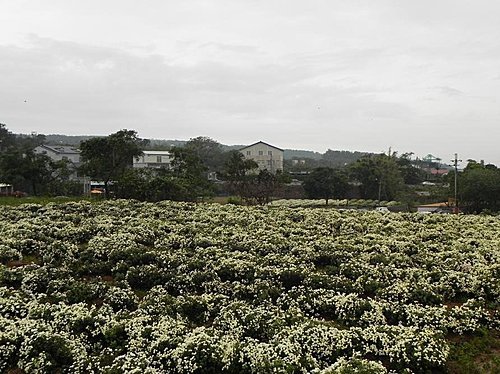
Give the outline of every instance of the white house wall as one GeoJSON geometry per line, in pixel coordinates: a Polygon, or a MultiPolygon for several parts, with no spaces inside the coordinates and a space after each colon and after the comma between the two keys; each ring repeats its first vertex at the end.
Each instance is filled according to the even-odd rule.
{"type": "Polygon", "coordinates": [[[80,155],[81,154],[77,153],[55,152],[52,150],[42,146],[39,146],[34,149],[35,154],[42,154],[46,155],[52,159],[54,161],[68,160],[75,164],[79,164],[80,162],[80,155]]]}
{"type": "Polygon", "coordinates": [[[167,168],[170,167],[171,158],[169,154],[161,153],[150,153],[145,151],[144,154],[133,160],[133,167],[136,168],[153,167],[158,168],[163,167],[167,168]]]}
{"type": "Polygon", "coordinates": [[[264,143],[258,143],[251,146],[241,149],[240,151],[246,159],[251,159],[257,162],[259,170],[267,170],[275,174],[279,170],[283,170],[283,151],[274,147],[268,145],[264,143]]]}

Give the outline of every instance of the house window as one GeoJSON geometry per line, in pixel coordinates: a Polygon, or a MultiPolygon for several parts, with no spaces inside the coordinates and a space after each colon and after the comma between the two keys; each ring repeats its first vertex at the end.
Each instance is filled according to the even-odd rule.
{"type": "Polygon", "coordinates": [[[161,163],[162,161],[162,160],[161,156],[157,156],[157,163],[161,163]]]}
{"type": "Polygon", "coordinates": [[[263,151],[259,151],[259,156],[262,156],[263,155],[263,151]]]}
{"type": "Polygon", "coordinates": [[[246,155],[249,156],[251,155],[251,151],[249,149],[247,152],[246,150],[246,155]]]}
{"type": "Polygon", "coordinates": [[[272,151],[268,151],[268,155],[271,156],[272,156],[272,151]]]}

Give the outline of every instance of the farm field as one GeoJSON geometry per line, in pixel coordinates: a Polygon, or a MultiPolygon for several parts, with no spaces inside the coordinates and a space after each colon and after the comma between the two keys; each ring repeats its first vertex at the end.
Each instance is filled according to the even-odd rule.
{"type": "Polygon", "coordinates": [[[94,204],[85,201],[0,207],[0,372],[21,373],[414,373],[498,373],[500,369],[500,218],[493,217],[340,211],[334,209],[275,207],[247,207],[230,205],[163,202],[154,204],[120,200],[94,204]]]}

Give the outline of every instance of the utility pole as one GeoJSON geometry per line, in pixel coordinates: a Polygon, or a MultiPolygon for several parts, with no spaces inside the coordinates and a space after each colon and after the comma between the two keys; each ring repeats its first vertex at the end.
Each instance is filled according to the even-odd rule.
{"type": "Polygon", "coordinates": [[[454,179],[454,210],[457,215],[459,213],[458,206],[457,184],[458,167],[458,163],[463,161],[458,159],[458,154],[456,153],[453,155],[455,156],[453,160],[452,160],[454,167],[455,172],[454,179]]]}
{"type": "Polygon", "coordinates": [[[378,194],[378,204],[380,204],[381,194],[382,182],[382,178],[379,179],[378,194]]]}

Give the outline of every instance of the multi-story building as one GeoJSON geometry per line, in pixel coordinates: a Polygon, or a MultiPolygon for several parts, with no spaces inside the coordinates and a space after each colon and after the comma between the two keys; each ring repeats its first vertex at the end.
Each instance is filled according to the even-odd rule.
{"type": "Polygon", "coordinates": [[[258,165],[259,170],[267,170],[274,174],[278,172],[283,170],[283,165],[284,151],[279,148],[261,141],[250,145],[239,150],[243,155],[247,159],[251,159],[255,161],[258,165]]]}
{"type": "Polygon", "coordinates": [[[133,168],[145,168],[147,167],[152,168],[169,168],[172,158],[170,151],[156,151],[148,150],[144,151],[142,155],[138,157],[133,159],[133,168]]]}
{"type": "Polygon", "coordinates": [[[81,163],[81,159],[80,150],[74,147],[70,146],[50,145],[46,145],[42,144],[42,145],[36,147],[33,151],[35,154],[39,154],[48,156],[54,161],[63,161],[63,160],[68,162],[68,166],[71,172],[69,179],[74,180],[82,180],[78,175],[77,170],[81,163]]]}
{"type": "Polygon", "coordinates": [[[46,155],[55,161],[67,160],[77,166],[80,164],[80,152],[77,148],[70,146],[48,145],[42,145],[38,146],[34,149],[34,153],[46,155]]]}

